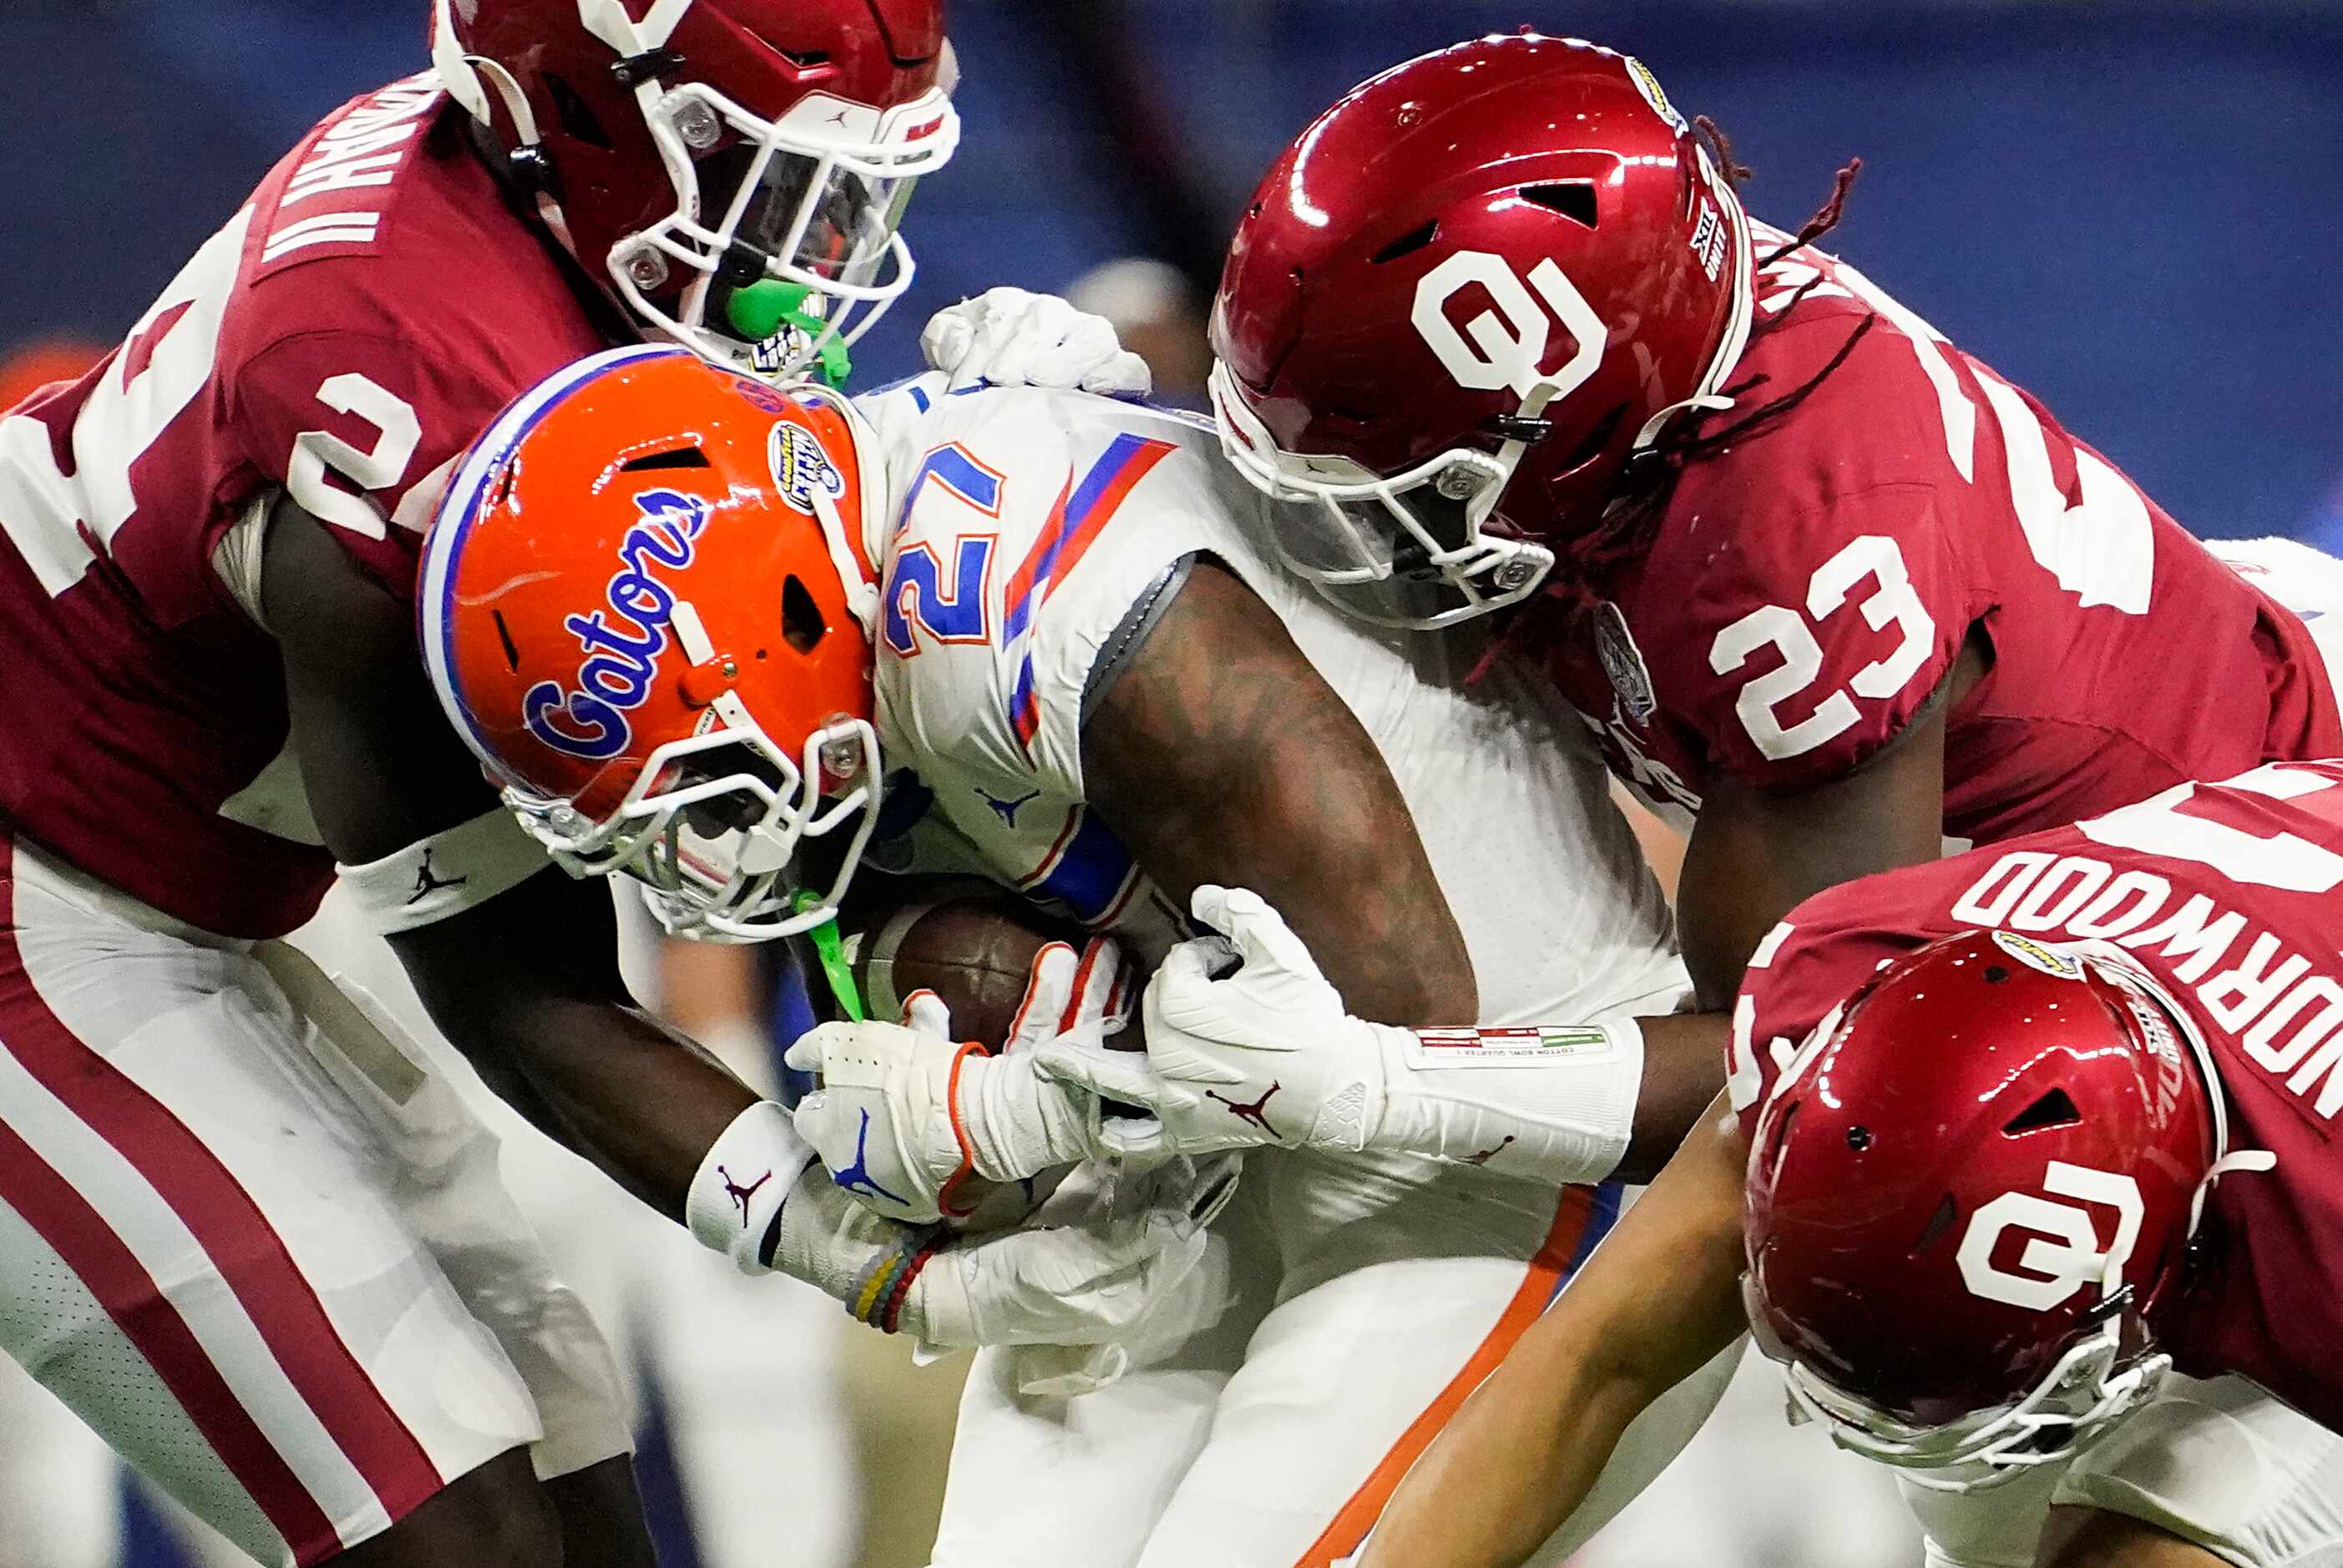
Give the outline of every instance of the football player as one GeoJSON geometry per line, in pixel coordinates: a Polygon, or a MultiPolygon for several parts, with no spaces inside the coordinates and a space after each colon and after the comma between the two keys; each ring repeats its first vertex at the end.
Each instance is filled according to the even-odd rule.
{"type": "MultiPolygon", "coordinates": [[[[1584,716],[1622,779],[1691,830],[1678,897],[1685,956],[1704,1003],[1724,1009],[1761,939],[1799,899],[1857,876],[2110,809],[2184,780],[2330,753],[2341,739],[2332,680],[2310,627],[2279,596],[2331,606],[2335,564],[2282,546],[2258,553],[2272,573],[2241,578],[2035,403],[1841,261],[1813,249],[1846,192],[1794,235],[1747,219],[1723,139],[1686,123],[1640,63],[1584,43],[1530,36],[1488,37],[1411,62],[1364,83],[1307,129],[1265,178],[1238,230],[1215,313],[1215,407],[1232,461],[1266,492],[1298,504],[1278,513],[1285,559],[1346,611],[1391,625],[1497,624],[1507,646],[1535,658],[1584,716]]],[[[2057,1493],[2116,1537],[2171,1516],[2192,1539],[2241,1541],[2301,1483],[2293,1467],[2149,1473],[2176,1450],[2151,1444],[2116,1462],[2086,1454],[2057,1493]]],[[[2036,1517],[1918,1494],[1939,1563],[2032,1563],[2036,1517]]],[[[2335,1437],[2266,1399],[2252,1416],[2272,1450],[2343,1455],[2335,1437]]],[[[2189,1431],[2176,1405],[2169,1445],[2189,1431]]]]}
{"type": "Polygon", "coordinates": [[[2343,1483],[2330,1450],[2264,1448],[2243,1392],[2256,1386],[2329,1426],[2343,1422],[2343,1390],[2329,1355],[2343,1285],[2343,1203],[2328,1163],[2343,1087],[2343,978],[2335,974],[2334,893],[2343,879],[2343,763],[2270,764],[2216,786],[2180,785],[2105,817],[1843,885],[1801,903],[1765,941],[1739,1001],[1755,1026],[1736,1039],[1730,1113],[1695,1133],[1574,1290],[1524,1342],[1394,1502],[1368,1563],[1516,1563],[1585,1487],[1634,1410],[1749,1323],[1785,1372],[1794,1402],[1851,1451],[2001,1500],[2038,1489],[2068,1452],[2112,1448],[2147,1463],[2185,1438],[2187,1463],[2236,1482],[2260,1468],[2302,1483],[2296,1504],[2257,1519],[2243,1536],[2207,1533],[2187,1514],[2160,1520],[2187,1540],[2098,1546],[2075,1560],[2124,1564],[2316,1562],[2335,1553],[2338,1535],[2316,1499],[2343,1483]],[[2210,1420],[2169,1420],[2175,1392],[2210,1420]]]}
{"type": "MultiPolygon", "coordinates": [[[[956,132],[934,0],[441,0],[434,73],[357,98],[303,139],[99,366],[0,417],[0,1344],[136,1465],[265,1563],[649,1563],[610,1359],[495,1179],[495,1144],[422,1058],[283,943],[337,876],[402,955],[443,1030],[537,1122],[752,1270],[779,1264],[843,1294],[910,1232],[860,1213],[824,1176],[774,1222],[807,1158],[779,1113],[633,1009],[617,977],[608,890],[552,876],[440,718],[416,652],[413,583],[421,529],[457,456],[518,390],[581,355],[651,333],[726,358],[782,365],[830,355],[909,276],[894,223],[913,176],[944,161],[956,132]]],[[[1186,1243],[1140,1219],[1118,1232],[1031,1234],[953,1250],[888,1307],[938,1342],[1108,1332],[1146,1270],[1186,1243]]]]}
{"type": "MultiPolygon", "coordinates": [[[[631,865],[664,889],[769,890],[861,847],[880,864],[978,871],[1152,960],[1181,936],[1197,887],[1242,877],[1292,910],[1356,1004],[1381,1018],[1590,1019],[1589,1028],[1452,1039],[1426,1055],[1403,1115],[1253,1161],[1196,1274],[1113,1355],[1121,1380],[1046,1350],[983,1355],[968,1388],[937,1564],[1328,1564],[1354,1550],[1401,1473],[1611,1224],[1619,1191],[1575,1184],[1653,1170],[1721,1081],[1721,1057],[1698,1021],[1662,1018],[1684,991],[1664,909],[1575,722],[1534,673],[1503,654],[1471,691],[1464,678],[1492,655],[1478,628],[1420,639],[1350,626],[1274,564],[1254,494],[1221,461],[1209,424],[1126,401],[924,377],[858,403],[800,387],[783,397],[679,357],[615,355],[579,366],[516,406],[460,470],[426,545],[426,652],[447,709],[534,832],[576,866],[631,865]],[[841,690],[876,655],[876,742],[841,690]],[[876,828],[853,809],[885,768],[876,828]],[[1477,1136],[1488,1106],[1503,1105],[1511,1133],[1477,1136]]],[[[1078,1159],[1104,1138],[1089,1098],[1043,1078],[1035,1053],[991,1058],[890,1024],[817,1030],[790,1053],[826,1076],[796,1123],[860,1201],[922,1226],[960,1210],[970,1176],[1007,1183],[1078,1159]]],[[[1578,1540],[1664,1463],[1715,1400],[1723,1363],[1623,1454],[1615,1496],[1574,1523],[1578,1540]]],[[[1268,1083],[1213,1111],[1301,1145],[1313,1122],[1268,1083]]]]}

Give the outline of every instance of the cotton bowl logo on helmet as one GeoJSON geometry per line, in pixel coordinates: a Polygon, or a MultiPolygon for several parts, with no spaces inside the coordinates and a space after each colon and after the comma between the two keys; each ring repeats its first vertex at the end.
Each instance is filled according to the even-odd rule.
{"type": "Polygon", "coordinates": [[[599,761],[625,751],[633,738],[626,716],[649,700],[658,661],[675,618],[677,597],[653,568],[689,567],[696,554],[695,542],[711,515],[707,500],[665,489],[642,492],[634,500],[645,519],[626,533],[617,551],[622,566],[608,581],[605,606],[562,622],[587,655],[569,690],[548,679],[530,688],[522,699],[528,730],[545,744],[568,755],[599,761]]]}
{"type": "Polygon", "coordinates": [[[2081,981],[2085,972],[2081,964],[2073,957],[2012,932],[1996,930],[1990,937],[1994,944],[2006,953],[2031,968],[2063,980],[2081,981]]]}
{"type": "Polygon", "coordinates": [[[783,422],[773,427],[769,446],[769,461],[774,482],[783,499],[799,511],[811,516],[815,510],[814,495],[817,487],[833,501],[843,499],[846,487],[844,477],[816,438],[800,426],[783,422]]]}

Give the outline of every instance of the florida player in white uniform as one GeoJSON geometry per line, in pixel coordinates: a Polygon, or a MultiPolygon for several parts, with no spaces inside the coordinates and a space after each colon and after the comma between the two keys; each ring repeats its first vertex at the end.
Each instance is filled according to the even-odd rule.
{"type": "MultiPolygon", "coordinates": [[[[951,392],[933,376],[860,404],[874,422],[900,510],[886,542],[879,617],[880,733],[890,768],[908,768],[986,873],[1156,960],[1177,935],[1196,882],[1288,874],[1284,894],[1311,905],[1335,961],[1363,977],[1439,950],[1444,901],[1488,1024],[1668,1012],[1684,993],[1664,905],[1570,713],[1525,672],[1502,663],[1465,693],[1483,640],[1383,638],[1344,622],[1267,556],[1261,500],[1227,469],[1201,421],[1077,395],[1026,389],[951,392]],[[1320,732],[1353,715],[1405,810],[1391,824],[1362,822],[1323,779],[1344,755],[1320,732]],[[1403,896],[1392,927],[1317,859],[1363,858],[1383,900],[1419,851],[1433,875],[1431,897],[1403,896]],[[1313,714],[1260,651],[1278,624],[1348,715],[1313,714]]],[[[1599,1179],[1625,1155],[1642,1072],[1634,1030],[1556,1043],[1586,1058],[1581,1071],[1519,1069],[1580,1141],[1558,1161],[1493,1137],[1441,1162],[1397,1146],[1256,1156],[1219,1235],[1229,1250],[1226,1302],[1115,1387],[1068,1403],[1020,1397],[1021,1352],[987,1352],[970,1378],[935,1562],[941,1568],[1033,1563],[1322,1564],[1351,1553],[1393,1483],[1486,1364],[1563,1284],[1615,1213],[1617,1189],[1554,1188],[1554,1169],[1599,1179]]],[[[1716,1394],[1712,1387],[1626,1468],[1654,1474],[1716,1394]]],[[[1280,1126],[1289,1112],[1273,1093],[1228,1112],[1280,1126]]]]}
{"type": "MultiPolygon", "coordinates": [[[[443,1027],[528,1113],[754,1269],[774,1255],[749,1241],[789,1181],[756,1182],[748,1161],[803,1156],[744,1088],[635,1014],[615,976],[607,893],[550,878],[438,719],[415,655],[410,582],[418,532],[456,456],[516,390],[578,355],[650,330],[744,360],[757,347],[717,329],[725,301],[770,281],[824,299],[764,346],[787,358],[904,282],[891,225],[908,177],[950,150],[940,15],[934,5],[662,0],[639,20],[616,0],[474,0],[440,9],[440,73],[355,100],[306,136],[99,367],[0,417],[0,1344],[126,1456],[260,1562],[315,1564],[362,1547],[368,1563],[648,1563],[608,1356],[495,1181],[493,1142],[418,1054],[284,944],[337,875],[407,960],[443,1027]],[[546,1075],[565,1040],[585,1051],[546,1075]]],[[[885,1249],[842,1207],[781,1263],[809,1277],[885,1249]]]]}
{"type": "MultiPolygon", "coordinates": [[[[1570,1186],[1664,1156],[1717,1076],[1709,1041],[1655,1019],[1684,994],[1662,904],[1574,724],[1506,668],[1463,693],[1484,646],[1378,638],[1346,627],[1263,563],[1256,498],[1226,470],[1200,423],[1109,398],[921,379],[856,407],[808,387],[777,396],[683,359],[611,355],[567,371],[508,412],[462,468],[429,538],[421,617],[444,706],[536,833],[579,865],[661,855],[676,885],[769,881],[798,843],[771,802],[820,825],[869,789],[867,741],[822,689],[769,689],[768,669],[789,655],[844,669],[876,644],[883,859],[983,873],[1151,957],[1184,930],[1176,912],[1200,882],[1242,874],[1279,890],[1365,1005],[1408,1019],[1468,1005],[1496,1021],[1565,1015],[1597,1026],[1515,1040],[1462,1039],[1417,1107],[1457,1136],[1265,1154],[1222,1221],[1195,1288],[1156,1308],[1120,1380],[1076,1397],[1054,1352],[984,1358],[970,1390],[938,1563],[1332,1563],[1353,1551],[1402,1471],[1609,1225],[1617,1191],[1570,1186]],[[773,553],[820,531],[856,617],[773,553]],[[774,820],[753,855],[710,853],[698,836],[735,815],[774,820]],[[601,544],[538,548],[545,516],[593,517],[601,544]],[[1517,1135],[1472,1141],[1475,1097],[1508,1100],[1517,1135]],[[729,703],[750,692],[773,729],[744,741],[729,703]],[[673,801],[677,839],[628,825],[673,801]],[[1544,789],[1554,768],[1583,777],[1582,791],[1544,789]],[[805,800],[797,780],[820,778],[826,806],[805,800]]],[[[1066,1162],[1105,1138],[1087,1097],[1032,1070],[887,1025],[825,1026],[790,1053],[826,1076],[797,1122],[848,1189],[882,1212],[923,1223],[954,1209],[954,1179],[1019,1180],[1066,1162]]],[[[1623,1466],[1622,1496],[1662,1463],[1715,1397],[1695,1389],[1623,1466]]],[[[1231,1127],[1289,1126],[1274,1091],[1224,1108],[1231,1127]]]]}

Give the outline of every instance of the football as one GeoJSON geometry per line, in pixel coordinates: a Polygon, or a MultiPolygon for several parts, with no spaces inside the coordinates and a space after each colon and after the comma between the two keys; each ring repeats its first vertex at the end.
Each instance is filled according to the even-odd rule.
{"type": "Polygon", "coordinates": [[[976,879],[949,879],[930,883],[892,909],[878,915],[865,930],[850,936],[850,960],[869,1016],[879,1020],[899,1018],[904,999],[923,989],[934,991],[950,1009],[955,1036],[997,1050],[1006,1042],[1024,995],[1032,960],[1047,943],[1060,940],[1080,949],[1088,934],[1071,922],[1053,921],[1011,893],[976,879]]]}

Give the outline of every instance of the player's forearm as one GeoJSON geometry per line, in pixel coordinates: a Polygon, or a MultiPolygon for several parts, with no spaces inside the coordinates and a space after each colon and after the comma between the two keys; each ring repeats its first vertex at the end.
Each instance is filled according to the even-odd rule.
{"type": "Polygon", "coordinates": [[[681,1221],[695,1175],[716,1141],[759,1097],[710,1057],[639,1011],[610,1000],[535,998],[525,1006],[508,1006],[494,1019],[467,1018],[449,1030],[451,1039],[484,1065],[483,1077],[538,1125],[662,1213],[681,1221]]]}
{"type": "Polygon", "coordinates": [[[1383,1060],[1382,1113],[1366,1141],[1368,1148],[1423,1154],[1451,1162],[1493,1167],[1508,1174],[1562,1184],[1624,1177],[1647,1181],[1667,1160],[1723,1083],[1725,1020],[1714,1014],[1634,1019],[1615,1017],[1582,1024],[1497,1029],[1373,1030],[1383,1060]]]}
{"type": "Polygon", "coordinates": [[[1472,1396],[1440,1439],[1411,1471],[1377,1525],[1365,1563],[1368,1568],[1511,1568],[1528,1560],[1590,1493],[1626,1428],[1657,1392],[1574,1355],[1553,1352],[1549,1319],[1534,1328],[1503,1367],[1472,1396]]]}
{"type": "Polygon", "coordinates": [[[1377,1531],[1369,1568],[1494,1568],[1523,1562],[1577,1509],[1591,1491],[1627,1426],[1650,1404],[1733,1342],[1745,1328],[1739,1289],[1742,1145],[1721,1096],[1667,1168],[1543,1319],[1534,1325],[1404,1481],[1377,1531]]]}

